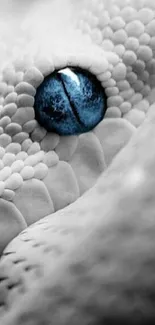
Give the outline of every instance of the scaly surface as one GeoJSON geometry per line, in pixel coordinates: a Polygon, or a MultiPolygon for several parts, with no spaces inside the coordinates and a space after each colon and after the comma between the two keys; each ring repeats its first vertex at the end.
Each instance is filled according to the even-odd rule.
{"type": "Polygon", "coordinates": [[[38,7],[34,5],[20,26],[18,19],[18,36],[13,39],[11,48],[6,48],[4,37],[10,42],[9,36],[2,35],[2,68],[0,84],[0,207],[1,211],[0,224],[0,246],[2,255],[0,265],[0,321],[1,325],[80,324],[113,324],[117,323],[144,324],[155,321],[154,308],[154,232],[155,228],[154,215],[155,186],[154,173],[155,157],[154,153],[155,137],[155,86],[155,6],[153,0],[124,1],[84,0],[81,7],[71,6],[71,18],[66,7],[67,18],[59,19],[55,38],[55,27],[56,19],[49,17],[53,11],[58,18],[61,1],[51,3],[47,1],[38,7]],[[49,133],[36,122],[34,114],[34,98],[37,88],[48,74],[57,69],[66,66],[79,66],[92,72],[101,83],[108,98],[108,107],[105,118],[91,132],[77,136],[61,137],[53,133],[49,133]],[[48,42],[44,35],[50,35],[48,42]]]}

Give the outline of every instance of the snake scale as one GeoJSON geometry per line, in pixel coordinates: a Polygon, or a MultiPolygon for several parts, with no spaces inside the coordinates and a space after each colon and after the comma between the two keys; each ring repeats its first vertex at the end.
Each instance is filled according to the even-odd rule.
{"type": "Polygon", "coordinates": [[[153,0],[84,0],[77,3],[68,0],[62,1],[26,2],[24,9],[27,15],[19,10],[21,1],[5,2],[8,12],[10,3],[14,4],[18,14],[12,24],[9,14],[6,22],[2,20],[0,43],[1,72],[0,77],[0,245],[1,252],[0,269],[0,325],[69,325],[144,324],[154,324],[155,318],[155,192],[155,152],[155,4],[153,0]],[[76,136],[59,136],[54,133],[49,133],[39,125],[34,116],[34,97],[38,86],[43,82],[44,78],[55,70],[69,66],[76,67],[91,71],[101,83],[107,96],[107,110],[104,119],[90,132],[76,136]],[[10,21],[10,32],[5,34],[5,25],[7,30],[10,21]],[[12,37],[16,30],[18,37],[12,37]]]}

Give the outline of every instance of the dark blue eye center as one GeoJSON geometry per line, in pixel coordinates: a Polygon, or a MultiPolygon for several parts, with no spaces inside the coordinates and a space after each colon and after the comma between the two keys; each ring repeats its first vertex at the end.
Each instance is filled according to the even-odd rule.
{"type": "Polygon", "coordinates": [[[40,125],[50,132],[55,132],[61,135],[72,135],[87,132],[94,128],[103,118],[106,110],[106,97],[103,89],[100,83],[95,76],[88,72],[78,68],[66,68],[55,72],[45,78],[41,85],[38,88],[35,97],[35,102],[34,106],[36,118],[40,125]]]}

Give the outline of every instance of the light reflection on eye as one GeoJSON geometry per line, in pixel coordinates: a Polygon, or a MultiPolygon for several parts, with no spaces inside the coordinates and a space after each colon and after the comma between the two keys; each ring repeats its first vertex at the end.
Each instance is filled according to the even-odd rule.
{"type": "Polygon", "coordinates": [[[77,75],[70,69],[68,68],[64,68],[66,69],[62,69],[57,72],[60,73],[61,73],[68,76],[72,79],[73,82],[76,82],[77,86],[81,87],[80,86],[80,81],[77,75]]]}
{"type": "Polygon", "coordinates": [[[48,132],[55,132],[61,135],[72,135],[87,132],[94,128],[103,118],[106,110],[106,97],[103,89],[100,83],[93,74],[78,68],[66,68],[53,72],[51,75],[47,76],[37,90],[35,97],[35,102],[34,106],[36,119],[48,132]]]}

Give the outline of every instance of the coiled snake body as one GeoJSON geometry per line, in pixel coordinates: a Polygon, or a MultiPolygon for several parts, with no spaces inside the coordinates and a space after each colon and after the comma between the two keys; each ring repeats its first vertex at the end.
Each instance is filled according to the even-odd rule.
{"type": "Polygon", "coordinates": [[[86,0],[72,6],[70,21],[68,7],[64,7],[65,13],[60,20],[50,17],[53,9],[58,18],[61,2],[38,4],[39,10],[34,5],[32,19],[25,19],[18,31],[19,35],[14,41],[8,35],[8,42],[12,42],[7,52],[2,42],[1,56],[3,49],[6,65],[2,67],[0,86],[0,243],[1,250],[0,273],[0,325],[54,325],[123,324],[153,324],[155,319],[155,256],[154,252],[155,244],[155,181],[154,177],[155,163],[155,29],[155,5],[153,0],[90,0],[86,0]],[[33,105],[37,87],[43,82],[44,78],[55,70],[69,66],[77,66],[94,74],[101,83],[107,96],[107,109],[104,119],[90,132],[76,136],[60,136],[54,133],[48,133],[35,119],[33,105]]]}

